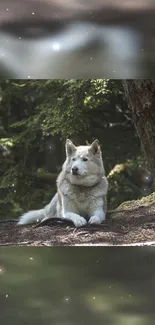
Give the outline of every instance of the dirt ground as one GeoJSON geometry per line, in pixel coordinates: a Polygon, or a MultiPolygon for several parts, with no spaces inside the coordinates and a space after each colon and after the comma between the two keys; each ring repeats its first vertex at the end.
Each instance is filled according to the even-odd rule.
{"type": "Polygon", "coordinates": [[[78,229],[66,222],[51,220],[46,224],[39,227],[29,226],[19,226],[14,222],[0,222],[0,246],[18,245],[25,246],[100,246],[136,246],[155,245],[155,200],[154,196],[150,196],[151,200],[147,201],[146,198],[141,200],[134,201],[124,204],[112,213],[108,214],[106,222],[104,224],[96,226],[86,226],[78,229]]]}

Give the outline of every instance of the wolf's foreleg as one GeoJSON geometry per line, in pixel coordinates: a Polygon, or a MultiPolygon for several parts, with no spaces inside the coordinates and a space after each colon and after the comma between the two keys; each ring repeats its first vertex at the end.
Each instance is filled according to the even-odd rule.
{"type": "Polygon", "coordinates": [[[104,210],[101,208],[98,210],[94,211],[93,215],[91,216],[88,223],[91,224],[101,224],[104,220],[105,222],[105,218],[106,218],[104,210]]]}

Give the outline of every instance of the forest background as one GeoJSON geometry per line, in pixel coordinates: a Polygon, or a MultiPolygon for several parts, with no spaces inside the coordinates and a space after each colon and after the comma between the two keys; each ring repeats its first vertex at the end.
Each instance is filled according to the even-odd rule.
{"type": "Polygon", "coordinates": [[[150,194],[154,189],[153,181],[141,147],[139,138],[133,124],[131,111],[128,107],[121,80],[90,79],[86,80],[58,80],[0,80],[0,218],[15,218],[25,211],[40,208],[49,203],[56,190],[56,178],[61,169],[62,164],[65,158],[65,150],[64,146],[66,138],[70,138],[76,145],[91,143],[96,137],[100,142],[103,154],[104,165],[109,182],[108,205],[109,209],[115,209],[123,202],[140,198],[150,194]]]}

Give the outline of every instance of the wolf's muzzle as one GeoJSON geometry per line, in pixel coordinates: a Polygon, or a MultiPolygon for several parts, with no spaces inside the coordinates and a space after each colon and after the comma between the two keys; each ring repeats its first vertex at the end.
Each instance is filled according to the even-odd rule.
{"type": "Polygon", "coordinates": [[[78,167],[73,167],[72,170],[72,174],[74,175],[78,175],[78,167]]]}

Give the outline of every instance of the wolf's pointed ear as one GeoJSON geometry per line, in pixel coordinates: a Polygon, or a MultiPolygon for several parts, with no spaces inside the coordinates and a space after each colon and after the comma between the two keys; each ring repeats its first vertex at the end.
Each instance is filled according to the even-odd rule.
{"type": "Polygon", "coordinates": [[[95,156],[95,154],[99,154],[101,151],[100,145],[98,140],[96,140],[98,139],[94,140],[90,146],[89,151],[91,151],[95,156]]]}
{"type": "Polygon", "coordinates": [[[71,140],[67,139],[66,142],[66,155],[69,156],[73,154],[74,151],[75,153],[76,147],[72,142],[71,140]]]}

